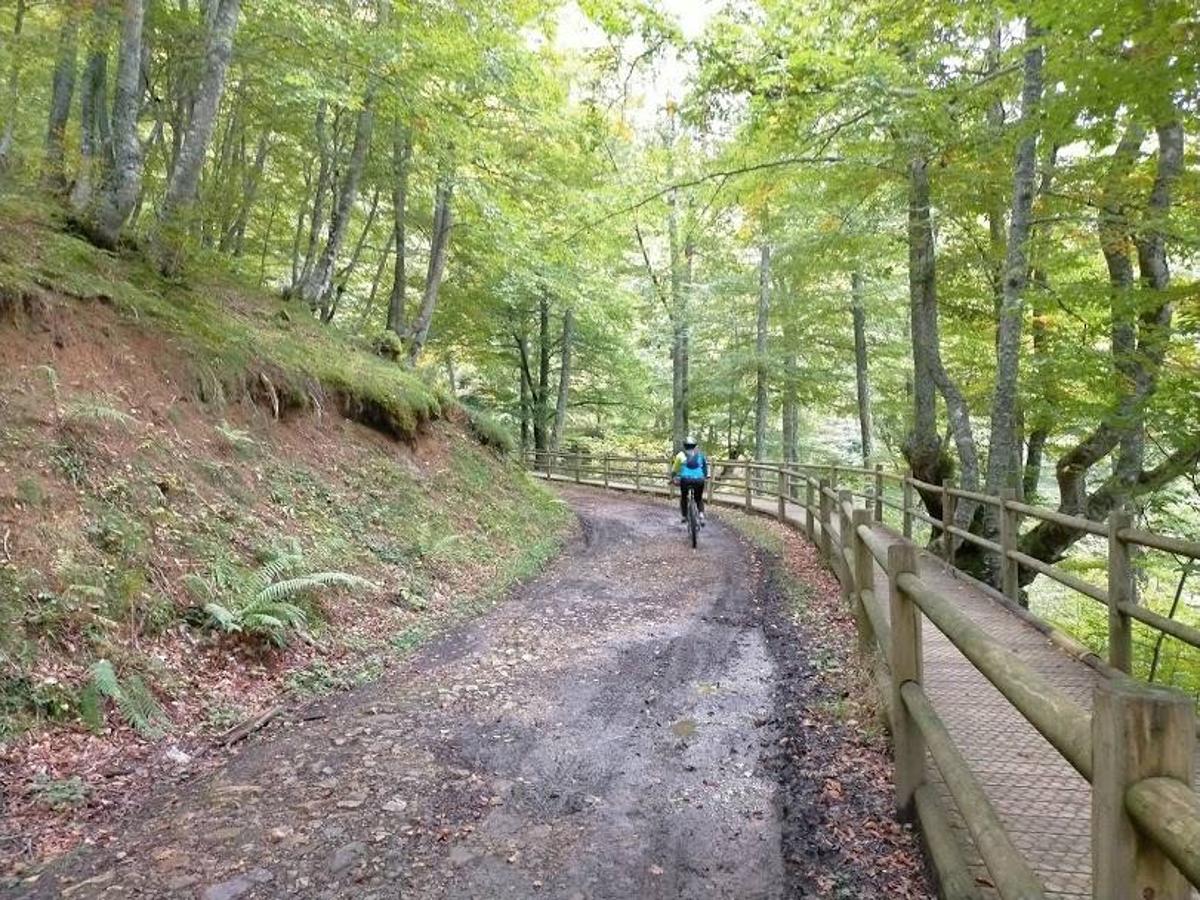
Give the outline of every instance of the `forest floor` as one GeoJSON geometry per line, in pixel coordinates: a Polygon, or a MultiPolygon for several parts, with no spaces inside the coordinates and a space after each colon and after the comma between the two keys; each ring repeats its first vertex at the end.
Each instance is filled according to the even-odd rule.
{"type": "Polygon", "coordinates": [[[582,519],[582,534],[555,564],[477,622],[431,643],[371,685],[323,698],[274,721],[216,770],[176,786],[163,783],[138,813],[125,816],[107,842],[83,848],[16,887],[14,896],[196,896],[213,900],[266,896],[471,898],[476,897],[647,898],[930,897],[915,836],[891,818],[886,750],[856,697],[857,679],[846,662],[854,643],[831,580],[808,547],[731,513],[706,528],[699,553],[689,550],[667,504],[571,488],[561,491],[582,519]]]}

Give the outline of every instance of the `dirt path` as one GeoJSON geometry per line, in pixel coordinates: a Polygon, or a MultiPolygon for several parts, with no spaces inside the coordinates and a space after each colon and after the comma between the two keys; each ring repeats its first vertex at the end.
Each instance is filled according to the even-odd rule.
{"type": "Polygon", "coordinates": [[[812,842],[820,813],[803,807],[822,777],[793,748],[783,760],[778,747],[804,748],[794,710],[808,689],[804,666],[780,663],[779,654],[800,652],[780,615],[757,556],[732,530],[715,522],[705,530],[700,554],[686,549],[665,504],[576,489],[563,490],[584,523],[584,536],[550,570],[480,622],[427,648],[371,687],[327,699],[261,734],[220,771],[154,799],[114,842],[53,867],[18,896],[116,896],[440,898],[774,898],[827,895],[812,882],[812,859],[840,868],[838,896],[901,896],[876,883],[870,860],[848,861],[812,842]]]}

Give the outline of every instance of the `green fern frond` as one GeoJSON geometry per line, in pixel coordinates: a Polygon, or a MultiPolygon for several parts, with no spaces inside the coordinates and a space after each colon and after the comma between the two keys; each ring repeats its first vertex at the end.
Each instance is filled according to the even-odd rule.
{"type": "Polygon", "coordinates": [[[126,719],[142,737],[152,740],[157,740],[163,736],[169,721],[164,711],[142,680],[135,675],[126,679],[122,696],[115,701],[126,719]]]}
{"type": "Polygon", "coordinates": [[[262,589],[255,597],[255,601],[275,602],[285,600],[312,591],[327,587],[338,586],[353,589],[368,589],[374,587],[372,583],[360,577],[341,572],[318,572],[273,583],[262,589]]]}
{"type": "Polygon", "coordinates": [[[127,722],[143,737],[153,740],[162,737],[169,722],[165,713],[144,683],[136,676],[131,676],[122,683],[110,661],[106,659],[99,659],[89,668],[90,682],[83,695],[91,694],[90,698],[80,701],[85,722],[97,729],[102,721],[100,698],[107,698],[113,702],[127,722]]]}
{"type": "Polygon", "coordinates": [[[216,602],[205,603],[204,610],[220,629],[227,632],[241,631],[239,617],[237,613],[216,602]]]}
{"type": "Polygon", "coordinates": [[[133,417],[123,412],[105,404],[93,401],[76,400],[67,404],[63,412],[63,418],[70,422],[92,422],[106,424],[115,424],[127,427],[134,421],[133,417]]]}
{"type": "Polygon", "coordinates": [[[250,594],[255,595],[275,582],[282,576],[298,567],[302,561],[302,555],[297,548],[290,548],[261,566],[250,576],[249,583],[250,594]]]}
{"type": "Polygon", "coordinates": [[[90,683],[101,696],[114,700],[121,692],[120,682],[110,661],[106,659],[99,659],[89,668],[90,683]]]}
{"type": "Polygon", "coordinates": [[[258,441],[251,436],[249,432],[231,426],[224,422],[216,427],[216,431],[221,435],[230,446],[236,449],[250,449],[258,446],[258,441]]]}

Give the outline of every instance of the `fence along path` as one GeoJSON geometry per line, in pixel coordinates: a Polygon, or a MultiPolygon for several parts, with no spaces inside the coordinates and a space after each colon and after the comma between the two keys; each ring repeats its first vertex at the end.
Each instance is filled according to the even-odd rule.
{"type": "MultiPolygon", "coordinates": [[[[1110,605],[1111,665],[951,566],[955,548],[943,546],[943,559],[920,550],[900,532],[911,533],[915,519],[941,526],[915,505],[915,492],[936,487],[874,470],[744,463],[718,463],[709,501],[775,517],[808,534],[834,570],[859,621],[860,645],[880,684],[897,758],[897,802],[902,813],[917,817],[947,898],[1199,898],[1200,868],[1200,802],[1191,787],[1200,780],[1193,704],[1189,697],[1136,683],[1120,670],[1129,668],[1130,618],[1153,625],[1153,613],[1120,607],[1133,601],[1120,584],[1129,577],[1128,546],[1136,543],[1200,557],[1200,545],[1131,530],[1119,514],[1110,527],[1087,523],[1089,532],[1109,535],[1113,575],[1105,591],[1048,566],[1039,571],[1110,605]],[[891,529],[882,522],[888,477],[900,487],[903,529],[891,529]],[[866,491],[836,487],[839,476],[858,476],[866,491]]],[[[545,455],[526,460],[538,475],[617,489],[667,494],[665,459],[545,455]]],[[[1005,555],[1004,592],[1015,597],[1020,554],[1015,550],[1016,514],[1059,513],[937,486],[951,520],[955,499],[995,503],[1006,516],[1000,542],[984,547],[1005,555]]],[[[1200,647],[1200,636],[1183,624],[1167,622],[1172,637],[1200,647]]]]}

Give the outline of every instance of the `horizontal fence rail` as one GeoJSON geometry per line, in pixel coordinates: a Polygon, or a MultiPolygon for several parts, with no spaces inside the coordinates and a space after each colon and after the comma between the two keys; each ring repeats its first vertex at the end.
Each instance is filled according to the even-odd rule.
{"type": "MultiPolygon", "coordinates": [[[[1044,887],[1015,845],[922,686],[921,620],[928,620],[1092,786],[1092,877],[1094,898],[1154,897],[1158,900],[1186,900],[1200,884],[1200,799],[1193,788],[1196,727],[1194,701],[1180,693],[1129,679],[1132,620],[1200,648],[1200,630],[1138,606],[1133,588],[1132,548],[1145,547],[1200,560],[1200,543],[1134,529],[1127,514],[1116,510],[1104,524],[1017,501],[934,484],[875,468],[711,459],[708,500],[776,517],[804,531],[837,576],[858,624],[860,648],[881,686],[896,757],[896,803],[902,814],[919,819],[948,896],[978,896],[960,859],[951,859],[946,820],[926,780],[927,753],[938,769],[1001,898],[1044,897],[1044,887]],[[1017,600],[1020,567],[1046,576],[1109,607],[1110,668],[1098,681],[1089,712],[975,623],[948,597],[919,577],[917,546],[906,540],[888,541],[882,524],[886,507],[900,512],[902,537],[911,539],[913,520],[928,522],[940,536],[943,561],[953,567],[956,539],[973,543],[997,557],[1005,600],[1017,600]],[[1016,549],[1020,516],[1046,521],[1108,539],[1108,586],[1101,587],[1016,549]],[[999,512],[999,541],[973,534],[952,523],[958,501],[987,504],[999,512]],[[943,519],[930,516],[918,504],[922,493],[942,498],[943,519]],[[886,483],[901,488],[899,505],[884,497],[886,483]],[[866,483],[866,490],[849,490],[843,482],[850,477],[866,483]],[[875,585],[875,563],[887,574],[886,586],[875,585]]],[[[525,455],[526,466],[543,477],[669,495],[669,458],[540,452],[525,455]]],[[[1071,649],[1073,641],[1060,635],[1054,642],[1071,649]]]]}

